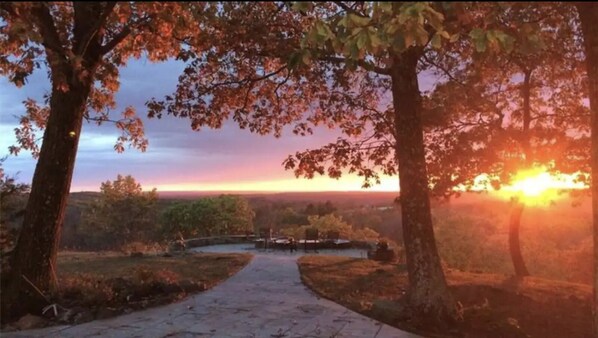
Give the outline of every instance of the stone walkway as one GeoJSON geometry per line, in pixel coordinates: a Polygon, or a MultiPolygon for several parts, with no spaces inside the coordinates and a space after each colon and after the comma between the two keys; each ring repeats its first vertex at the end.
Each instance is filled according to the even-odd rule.
{"type": "Polygon", "coordinates": [[[90,322],[74,326],[59,326],[37,330],[3,333],[2,337],[246,337],[282,338],[321,337],[417,337],[351,311],[335,303],[318,297],[301,283],[296,261],[299,255],[262,253],[256,253],[251,262],[238,273],[212,289],[188,298],[181,302],[137,312],[105,320],[90,322]]]}

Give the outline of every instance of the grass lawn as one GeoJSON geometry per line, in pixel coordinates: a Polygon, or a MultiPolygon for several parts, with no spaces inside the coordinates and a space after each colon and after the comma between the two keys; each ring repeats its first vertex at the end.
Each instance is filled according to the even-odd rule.
{"type": "MultiPolygon", "coordinates": [[[[189,253],[167,257],[152,255],[134,257],[112,252],[62,252],[58,254],[57,273],[58,286],[50,297],[50,302],[60,305],[60,310],[56,316],[47,311],[48,322],[42,323],[43,326],[61,323],[81,323],[92,320],[106,318],[154,306],[175,302],[191,294],[209,289],[242,269],[251,259],[251,254],[199,253],[189,253]]],[[[23,328],[17,323],[13,323],[12,328],[23,328]]]]}
{"type": "Polygon", "coordinates": [[[427,336],[442,337],[590,337],[592,325],[591,320],[591,286],[529,277],[522,282],[516,283],[504,275],[470,273],[453,270],[446,271],[447,280],[453,293],[463,310],[463,320],[450,332],[433,328],[423,322],[409,318],[408,310],[402,310],[400,299],[408,288],[408,278],[404,267],[362,259],[326,256],[305,256],[299,259],[299,266],[303,282],[317,293],[355,311],[402,329],[427,336]]]}
{"type": "Polygon", "coordinates": [[[188,254],[180,256],[166,257],[147,255],[135,258],[118,253],[110,252],[62,252],[58,254],[57,273],[59,280],[67,280],[80,275],[87,275],[94,278],[103,279],[108,279],[120,277],[143,278],[142,272],[158,274],[171,274],[175,280],[187,280],[198,283],[204,283],[207,288],[212,287],[238,271],[251,260],[251,254],[212,254],[208,253],[188,254]]]}

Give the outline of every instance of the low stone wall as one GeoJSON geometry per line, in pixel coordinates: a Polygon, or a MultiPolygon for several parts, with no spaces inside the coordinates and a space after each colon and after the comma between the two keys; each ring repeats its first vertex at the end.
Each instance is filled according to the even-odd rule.
{"type": "MultiPolygon", "coordinates": [[[[370,243],[363,241],[352,241],[345,243],[337,243],[330,241],[322,240],[318,242],[311,242],[305,243],[300,241],[296,243],[297,249],[311,250],[332,249],[363,249],[368,250],[372,248],[372,246],[370,243]]],[[[290,250],[290,247],[288,243],[278,243],[269,241],[267,245],[269,249],[275,249],[290,250]]],[[[255,242],[255,249],[264,249],[264,241],[255,242]]]]}
{"type": "Polygon", "coordinates": [[[253,243],[255,236],[251,235],[250,236],[240,235],[236,236],[234,235],[232,236],[217,236],[197,238],[185,240],[185,244],[187,248],[191,248],[198,247],[214,245],[227,244],[232,244],[253,243]]]}
{"type": "MultiPolygon", "coordinates": [[[[259,238],[253,235],[246,236],[244,235],[233,235],[229,236],[215,236],[189,239],[185,240],[185,247],[186,249],[206,246],[228,244],[255,244],[257,248],[263,248],[264,243],[261,241],[261,247],[259,242],[254,241],[259,238]]],[[[352,241],[349,243],[337,244],[323,240],[316,244],[308,243],[307,249],[347,249],[351,248],[356,249],[370,249],[372,248],[371,244],[365,241],[352,241]]],[[[277,249],[288,249],[288,245],[269,242],[268,244],[268,248],[277,249]]],[[[174,242],[170,246],[170,251],[178,251],[182,249],[181,244],[174,242]]],[[[305,249],[305,244],[297,242],[298,249],[305,249]]]]}

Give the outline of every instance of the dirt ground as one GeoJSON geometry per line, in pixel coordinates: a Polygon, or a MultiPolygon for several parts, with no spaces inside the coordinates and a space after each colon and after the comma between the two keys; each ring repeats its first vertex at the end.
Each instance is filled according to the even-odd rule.
{"type": "Polygon", "coordinates": [[[303,282],[323,297],[330,299],[356,311],[404,330],[433,337],[591,337],[591,286],[530,277],[518,282],[507,275],[483,274],[471,273],[452,270],[446,271],[446,276],[452,292],[462,310],[463,319],[450,329],[434,327],[424,321],[410,318],[407,307],[402,306],[402,297],[409,286],[405,266],[379,263],[371,260],[325,256],[306,256],[298,260],[303,282]]]}

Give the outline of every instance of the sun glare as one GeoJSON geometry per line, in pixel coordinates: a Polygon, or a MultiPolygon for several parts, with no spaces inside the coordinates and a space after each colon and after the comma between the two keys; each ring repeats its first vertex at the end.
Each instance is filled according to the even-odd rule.
{"type": "Polygon", "coordinates": [[[551,174],[544,168],[537,168],[518,172],[515,176],[511,184],[504,186],[495,193],[504,198],[509,198],[516,197],[527,204],[539,205],[546,204],[561,198],[566,197],[566,192],[575,189],[585,189],[584,184],[575,180],[575,175],[559,174],[551,174]]]}

